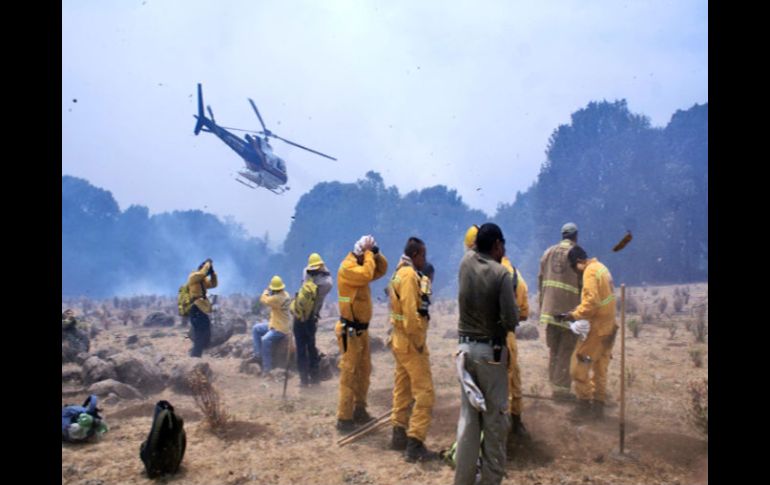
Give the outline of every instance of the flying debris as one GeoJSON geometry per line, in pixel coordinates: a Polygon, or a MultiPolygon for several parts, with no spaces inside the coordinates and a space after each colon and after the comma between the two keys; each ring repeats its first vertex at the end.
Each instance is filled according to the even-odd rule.
{"type": "Polygon", "coordinates": [[[613,247],[613,252],[617,252],[623,249],[632,239],[632,235],[630,230],[628,230],[627,233],[620,242],[613,247]]]}

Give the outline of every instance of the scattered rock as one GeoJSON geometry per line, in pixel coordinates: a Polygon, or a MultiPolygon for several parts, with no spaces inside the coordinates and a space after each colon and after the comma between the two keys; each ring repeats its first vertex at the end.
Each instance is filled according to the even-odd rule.
{"type": "Polygon", "coordinates": [[[82,382],[82,368],[78,365],[74,363],[69,363],[62,366],[62,382],[71,382],[75,383],[82,382]]]}
{"type": "Polygon", "coordinates": [[[259,365],[255,363],[252,363],[247,360],[243,360],[239,367],[239,372],[247,374],[256,376],[260,374],[261,370],[259,365]]]}
{"type": "Polygon", "coordinates": [[[596,463],[602,463],[605,461],[605,457],[604,454],[600,454],[595,457],[594,457],[593,461],[596,463]]]}
{"type": "Polygon", "coordinates": [[[319,364],[319,378],[323,381],[330,380],[339,372],[337,364],[339,354],[327,355],[323,353],[319,354],[320,359],[319,364]]]}
{"type": "Polygon", "coordinates": [[[137,389],[132,386],[126,384],[113,379],[108,379],[93,384],[86,390],[90,394],[95,394],[100,397],[107,396],[111,393],[125,399],[141,399],[142,395],[137,389]]]}
{"type": "Polygon", "coordinates": [[[174,317],[163,312],[153,312],[146,317],[143,323],[143,327],[174,327],[174,317]]]}
{"type": "Polygon", "coordinates": [[[90,346],[90,341],[88,333],[74,325],[65,327],[63,324],[62,329],[62,363],[66,363],[75,361],[78,354],[82,352],[89,352],[90,346]]]}
{"type": "Polygon", "coordinates": [[[156,339],[156,338],[160,338],[168,336],[169,334],[159,330],[155,330],[157,331],[153,331],[149,336],[149,338],[156,339]]]}
{"type": "Polygon", "coordinates": [[[112,347],[111,347],[97,351],[95,355],[102,359],[107,359],[112,356],[120,352],[120,351],[112,347]]]}
{"type": "Polygon", "coordinates": [[[90,354],[86,352],[82,352],[78,353],[74,360],[74,364],[75,363],[82,366],[82,365],[90,356],[90,354]]]}
{"type": "Polygon", "coordinates": [[[520,324],[516,329],[515,333],[518,340],[537,340],[539,337],[539,331],[536,325],[532,324],[520,324]]]}
{"type": "Polygon", "coordinates": [[[205,374],[209,381],[213,380],[213,373],[208,363],[192,358],[183,361],[174,366],[169,379],[171,387],[176,393],[191,395],[193,390],[190,388],[188,379],[195,370],[199,370],[205,374]]]}
{"type": "Polygon", "coordinates": [[[225,357],[232,353],[234,346],[231,342],[227,342],[219,346],[209,349],[209,354],[213,357],[225,357]]]}
{"type": "Polygon", "coordinates": [[[104,400],[103,402],[107,404],[113,405],[117,403],[119,399],[118,395],[112,392],[110,392],[104,400]]]}
{"type": "Polygon", "coordinates": [[[125,342],[127,345],[131,345],[136,343],[140,340],[139,339],[138,335],[133,334],[133,335],[128,336],[125,342]]]}
{"type": "Polygon", "coordinates": [[[97,356],[91,356],[83,363],[82,372],[82,382],[87,385],[108,379],[117,379],[117,373],[113,363],[102,359],[97,356]]]}
{"type": "Polygon", "coordinates": [[[109,358],[115,365],[118,380],[127,383],[144,392],[152,393],[161,391],[165,386],[165,381],[162,375],[161,369],[153,362],[149,356],[136,352],[124,351],[109,358]]]}
{"type": "Polygon", "coordinates": [[[233,330],[233,334],[244,334],[248,332],[248,324],[246,320],[240,317],[234,317],[230,319],[230,324],[233,330]]]}
{"type": "Polygon", "coordinates": [[[386,350],[386,346],[384,341],[381,337],[375,336],[370,336],[370,352],[372,353],[381,352],[386,350]]]}
{"type": "Polygon", "coordinates": [[[209,346],[209,348],[218,346],[224,343],[232,336],[233,332],[233,328],[229,321],[219,323],[212,321],[211,324],[211,336],[209,346]]]}

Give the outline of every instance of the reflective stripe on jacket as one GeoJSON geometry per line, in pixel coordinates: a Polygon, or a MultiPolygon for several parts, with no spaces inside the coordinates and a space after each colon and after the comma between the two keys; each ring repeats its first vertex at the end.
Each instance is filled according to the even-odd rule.
{"type": "Polygon", "coordinates": [[[556,321],[555,316],[569,311],[580,303],[580,277],[571,267],[567,258],[568,252],[575,244],[572,240],[564,239],[559,243],[547,249],[542,256],[540,264],[540,272],[538,276],[538,287],[540,307],[540,323],[549,324],[569,328],[567,323],[556,321]]]}
{"type": "Polygon", "coordinates": [[[215,288],[218,283],[217,275],[214,271],[209,278],[206,275],[211,265],[207,262],[201,269],[190,273],[187,283],[191,298],[196,306],[202,311],[207,314],[211,313],[212,309],[211,304],[205,296],[205,289],[215,288]]]}
{"type": "Polygon", "coordinates": [[[598,336],[605,336],[611,334],[615,327],[615,312],[616,308],[613,281],[609,270],[594,257],[587,261],[587,265],[583,275],[583,285],[580,305],[571,312],[576,320],[589,320],[591,327],[590,334],[596,331],[598,336]]]}
{"type": "Polygon", "coordinates": [[[421,300],[420,279],[415,269],[411,265],[400,263],[391,279],[389,292],[390,306],[390,322],[393,326],[392,347],[395,352],[410,352],[410,342],[416,350],[422,352],[425,345],[428,326],[428,321],[426,317],[421,316],[418,312],[421,300]]]}
{"type": "Polygon", "coordinates": [[[337,282],[339,309],[340,317],[361,323],[369,323],[372,315],[372,304],[369,283],[385,275],[388,266],[387,261],[383,254],[379,253],[375,256],[372,252],[367,250],[364,254],[364,261],[362,265],[358,264],[356,257],[352,252],[347,255],[340,265],[337,276],[337,282]]]}

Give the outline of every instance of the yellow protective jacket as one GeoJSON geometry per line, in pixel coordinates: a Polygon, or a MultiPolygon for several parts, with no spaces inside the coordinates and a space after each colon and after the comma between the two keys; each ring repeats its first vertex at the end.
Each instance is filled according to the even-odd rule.
{"type": "Polygon", "coordinates": [[[567,257],[569,252],[576,243],[569,239],[563,239],[560,243],[547,249],[540,260],[540,271],[538,277],[538,289],[540,308],[540,323],[554,325],[569,329],[569,324],[555,319],[556,315],[569,311],[580,303],[580,275],[570,267],[567,257]]]}
{"type": "Polygon", "coordinates": [[[356,256],[352,252],[347,255],[340,265],[337,276],[338,300],[340,317],[360,323],[369,323],[372,316],[372,304],[369,283],[385,275],[388,265],[387,260],[381,252],[375,255],[367,249],[364,254],[364,261],[362,265],[358,264],[356,256]]]}
{"type": "Polygon", "coordinates": [[[290,313],[289,308],[291,300],[289,293],[284,290],[270,294],[270,291],[266,289],[260,297],[260,302],[266,306],[270,307],[271,311],[268,327],[286,334],[290,333],[290,313]]]}
{"type": "Polygon", "coordinates": [[[212,309],[212,305],[206,297],[205,289],[215,288],[218,283],[217,274],[213,271],[210,278],[206,276],[210,267],[210,263],[206,262],[203,267],[199,270],[191,272],[188,278],[187,284],[191,297],[198,308],[203,312],[207,314],[211,313],[212,309]]]}
{"type": "Polygon", "coordinates": [[[515,290],[515,297],[519,312],[519,317],[520,321],[527,320],[529,311],[528,298],[528,287],[522,275],[518,269],[514,267],[507,256],[504,256],[501,261],[501,264],[511,273],[511,277],[516,281],[515,290]]]}
{"type": "Polygon", "coordinates": [[[397,268],[389,283],[390,313],[390,322],[393,327],[392,340],[393,351],[399,353],[405,353],[417,351],[421,353],[428,351],[425,345],[428,328],[428,318],[421,316],[418,312],[421,300],[421,280],[413,266],[402,262],[397,268]]]}
{"type": "Polygon", "coordinates": [[[615,319],[615,303],[614,286],[611,274],[607,268],[594,257],[587,261],[587,265],[583,274],[581,301],[579,306],[571,312],[574,320],[588,320],[591,326],[589,335],[596,333],[599,337],[609,335],[614,332],[616,326],[615,319]]]}

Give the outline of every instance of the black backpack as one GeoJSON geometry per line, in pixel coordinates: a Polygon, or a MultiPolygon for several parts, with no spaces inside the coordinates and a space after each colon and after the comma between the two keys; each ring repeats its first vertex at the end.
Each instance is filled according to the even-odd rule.
{"type": "Polygon", "coordinates": [[[184,455],[186,446],[186,433],[183,427],[183,419],[175,414],[173,406],[165,400],[161,400],[156,404],[152,426],[147,440],[141,444],[140,457],[144,464],[148,477],[153,478],[163,474],[172,474],[177,472],[184,455]]]}

